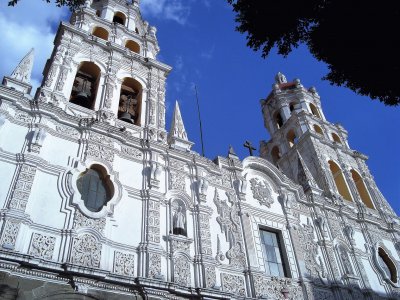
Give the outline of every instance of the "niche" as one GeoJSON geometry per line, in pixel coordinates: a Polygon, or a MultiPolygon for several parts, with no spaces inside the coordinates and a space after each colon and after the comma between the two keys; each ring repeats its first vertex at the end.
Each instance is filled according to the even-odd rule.
{"type": "Polygon", "coordinates": [[[120,12],[116,12],[114,15],[113,19],[113,23],[117,23],[123,25],[125,25],[126,20],[126,16],[122,13],[120,12]]]}
{"type": "Polygon", "coordinates": [[[183,201],[176,199],[172,202],[171,209],[171,220],[172,220],[171,224],[172,232],[174,235],[178,235],[187,236],[187,226],[186,207],[183,201]]]}

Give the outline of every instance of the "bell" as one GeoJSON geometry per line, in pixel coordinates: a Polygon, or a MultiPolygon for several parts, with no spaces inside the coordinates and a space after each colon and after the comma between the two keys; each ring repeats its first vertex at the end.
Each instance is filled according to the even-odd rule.
{"type": "Polygon", "coordinates": [[[89,106],[89,98],[86,92],[80,91],[75,97],[73,101],[73,103],[80,105],[87,108],[91,108],[89,106]]]}
{"type": "Polygon", "coordinates": [[[123,112],[120,117],[119,119],[126,122],[133,124],[133,120],[131,114],[128,112],[123,112]]]}

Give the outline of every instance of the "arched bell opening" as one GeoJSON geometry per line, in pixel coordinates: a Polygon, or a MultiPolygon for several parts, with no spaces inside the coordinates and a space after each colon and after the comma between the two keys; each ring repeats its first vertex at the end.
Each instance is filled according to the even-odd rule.
{"type": "Polygon", "coordinates": [[[310,103],[309,106],[312,114],[317,117],[320,118],[321,118],[321,116],[318,109],[314,104],[310,103]]]}
{"type": "Polygon", "coordinates": [[[119,119],[128,123],[134,124],[140,126],[140,117],[142,98],[142,87],[140,83],[132,78],[124,78],[123,83],[122,81],[120,96],[118,112],[118,119],[119,119]]]}
{"type": "Polygon", "coordinates": [[[97,37],[106,41],[108,41],[109,36],[109,32],[105,29],[101,27],[95,27],[92,32],[92,35],[97,37]]]}
{"type": "Polygon", "coordinates": [[[131,40],[129,40],[125,43],[125,47],[131,51],[136,53],[139,54],[140,54],[140,48],[139,44],[131,40]]]}
{"type": "Polygon", "coordinates": [[[283,123],[283,119],[279,111],[275,113],[274,118],[277,128],[280,129],[283,125],[284,121],[283,123]]]}
{"type": "Polygon", "coordinates": [[[337,134],[333,133],[331,135],[334,142],[342,144],[340,143],[342,143],[340,138],[337,134]]]}
{"type": "Polygon", "coordinates": [[[313,126],[315,132],[318,133],[318,134],[323,136],[323,131],[321,127],[315,124],[313,126]]]}
{"type": "Polygon", "coordinates": [[[70,97],[70,102],[89,109],[93,109],[95,103],[101,71],[97,65],[92,62],[85,61],[81,63],[76,74],[70,97]]]}
{"type": "Polygon", "coordinates": [[[374,209],[375,208],[372,201],[370,196],[368,192],[364,182],[362,178],[359,174],[359,173],[354,170],[351,170],[351,172],[352,178],[356,186],[356,187],[361,199],[366,206],[372,209],[374,209]]]}
{"type": "Polygon", "coordinates": [[[281,157],[280,151],[278,147],[279,146],[274,146],[271,151],[272,160],[276,165],[278,161],[281,157]]]}
{"type": "Polygon", "coordinates": [[[334,179],[334,180],[337,190],[341,196],[345,199],[349,201],[353,201],[343,173],[339,166],[334,162],[331,160],[327,163],[329,163],[330,170],[334,179]]]}
{"type": "Polygon", "coordinates": [[[113,17],[113,23],[117,23],[125,26],[126,20],[126,16],[121,12],[116,12],[113,17]]]}
{"type": "Polygon", "coordinates": [[[289,144],[290,147],[292,147],[297,143],[298,139],[296,136],[296,135],[293,129],[291,129],[287,134],[287,140],[289,144]]]}

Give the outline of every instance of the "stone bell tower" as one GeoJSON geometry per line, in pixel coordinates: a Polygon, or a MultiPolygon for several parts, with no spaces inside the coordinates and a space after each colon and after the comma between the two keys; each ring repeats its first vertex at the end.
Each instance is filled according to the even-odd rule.
{"type": "Polygon", "coordinates": [[[134,136],[150,140],[154,140],[166,143],[167,137],[165,126],[165,80],[171,68],[155,59],[159,50],[156,34],[156,28],[151,26],[142,19],[139,9],[139,1],[109,0],[87,0],[85,5],[73,13],[69,23],[61,23],[54,41],[54,50],[44,69],[42,84],[36,95],[37,103],[50,103],[72,115],[105,122],[125,130],[134,136]]]}
{"type": "Polygon", "coordinates": [[[288,82],[283,74],[277,73],[272,92],[261,103],[265,126],[271,135],[271,139],[267,142],[261,141],[261,156],[267,159],[277,166],[287,176],[302,186],[306,194],[332,201],[336,201],[356,207],[363,212],[379,213],[382,218],[390,220],[394,213],[379,190],[366,164],[367,157],[363,154],[350,148],[348,142],[348,132],[339,124],[334,124],[327,121],[322,110],[320,97],[314,87],[307,89],[302,85],[299,79],[288,82]]]}

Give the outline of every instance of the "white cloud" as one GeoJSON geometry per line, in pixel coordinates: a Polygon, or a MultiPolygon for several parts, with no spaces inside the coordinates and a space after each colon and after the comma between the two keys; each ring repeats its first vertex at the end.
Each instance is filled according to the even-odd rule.
{"type": "Polygon", "coordinates": [[[190,7],[187,3],[191,1],[175,0],[142,0],[140,6],[141,4],[141,10],[144,15],[151,15],[158,18],[162,19],[171,20],[183,25],[185,24],[190,14],[190,7]]]}
{"type": "Polygon", "coordinates": [[[0,53],[0,57],[2,57],[2,62],[0,65],[0,77],[10,75],[22,58],[28,53],[31,48],[35,48],[35,55],[31,83],[33,86],[33,94],[42,80],[42,73],[46,60],[50,57],[53,47],[53,42],[58,23],[61,19],[66,17],[69,11],[64,8],[58,8],[53,5],[40,1],[22,1],[14,7],[6,7],[4,2],[0,6],[1,10],[0,15],[0,34],[1,38],[0,53]]]}

